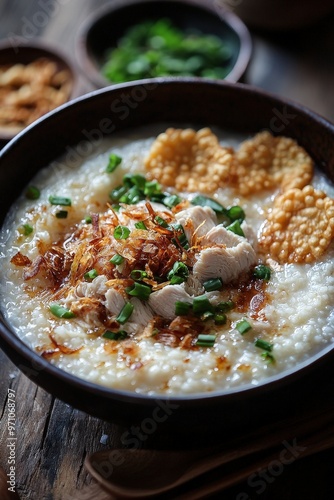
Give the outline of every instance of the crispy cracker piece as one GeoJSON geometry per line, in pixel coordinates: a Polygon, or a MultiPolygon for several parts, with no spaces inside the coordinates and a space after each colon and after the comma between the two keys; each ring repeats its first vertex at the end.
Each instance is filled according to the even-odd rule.
{"type": "Polygon", "coordinates": [[[309,185],[302,189],[294,188],[287,191],[275,199],[274,207],[263,226],[259,240],[260,248],[281,264],[286,263],[309,263],[315,261],[324,254],[334,237],[334,200],[328,197],[321,190],[316,190],[309,185]]]}
{"type": "Polygon", "coordinates": [[[279,187],[284,191],[293,188],[302,188],[311,182],[313,174],[313,164],[312,160],[303,148],[298,145],[293,139],[286,137],[273,137],[270,132],[265,131],[257,134],[254,138],[244,141],[236,153],[233,165],[233,173],[236,180],[238,190],[241,194],[246,196],[264,190],[279,187]]]}
{"type": "Polygon", "coordinates": [[[148,178],[157,180],[166,186],[172,186],[181,191],[187,191],[194,192],[198,191],[210,193],[229,183],[230,171],[234,152],[232,148],[222,147],[219,143],[218,139],[209,128],[203,128],[197,132],[192,129],[178,129],[168,128],[166,132],[159,135],[153,144],[149,154],[145,161],[145,166],[148,178]]]}

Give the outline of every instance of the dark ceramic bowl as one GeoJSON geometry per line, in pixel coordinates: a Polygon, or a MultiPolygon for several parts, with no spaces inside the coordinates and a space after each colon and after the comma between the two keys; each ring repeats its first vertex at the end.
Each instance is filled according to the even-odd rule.
{"type": "MultiPolygon", "coordinates": [[[[309,153],[317,164],[330,179],[334,181],[334,126],[306,108],[245,85],[195,79],[166,80],[161,79],[122,84],[94,92],[64,105],[36,122],[15,137],[0,153],[0,188],[1,220],[5,217],[11,205],[36,172],[63,154],[82,156],[93,151],[104,135],[118,132],[124,134],[143,125],[168,122],[178,126],[186,121],[197,126],[218,126],[234,133],[254,134],[262,129],[271,129],[273,133],[289,136],[297,140],[309,153]]],[[[163,397],[153,397],[101,387],[77,378],[57,368],[37,355],[15,335],[9,322],[2,315],[0,342],[1,347],[20,369],[37,384],[64,401],[93,415],[124,424],[151,419],[163,429],[179,429],[183,436],[197,431],[197,440],[204,429],[212,428],[211,438],[221,430],[230,432],[230,428],[251,427],[274,417],[301,412],[308,403],[314,404],[314,397],[333,397],[334,377],[332,367],[334,353],[332,344],[293,369],[264,381],[256,387],[244,387],[212,394],[172,397],[167,400],[163,397]]]]}
{"type": "Polygon", "coordinates": [[[232,12],[225,9],[217,2],[200,0],[117,0],[104,7],[87,20],[78,34],[77,45],[77,59],[83,74],[98,88],[106,86],[112,83],[102,75],[101,69],[106,60],[106,56],[110,48],[115,47],[119,39],[129,27],[149,19],[156,20],[162,18],[170,18],[180,30],[197,29],[203,33],[216,35],[224,41],[230,49],[232,56],[229,65],[230,70],[225,80],[233,82],[239,81],[245,73],[251,54],[251,40],[250,35],[246,27],[238,17],[232,12]]]}
{"type": "MultiPolygon", "coordinates": [[[[13,45],[7,42],[0,43],[0,66],[5,65],[3,66],[18,64],[29,64],[40,58],[46,58],[56,63],[57,69],[58,71],[66,70],[69,75],[69,99],[79,96],[78,74],[73,64],[57,49],[47,44],[35,42],[33,44],[17,45],[13,45]]],[[[9,127],[0,127],[0,147],[13,138],[17,131],[12,129],[9,127]]]]}

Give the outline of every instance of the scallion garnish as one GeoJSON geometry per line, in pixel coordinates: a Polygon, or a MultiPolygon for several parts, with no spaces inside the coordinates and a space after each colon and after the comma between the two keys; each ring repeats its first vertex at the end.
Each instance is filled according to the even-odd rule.
{"type": "Polygon", "coordinates": [[[175,315],[178,316],[184,316],[189,314],[191,307],[192,307],[190,303],[181,301],[176,301],[175,304],[175,315]]]}
{"type": "Polygon", "coordinates": [[[128,294],[134,297],[136,297],[142,300],[148,300],[149,297],[152,291],[151,287],[147,285],[135,282],[134,285],[125,289],[128,294]]]}
{"type": "Polygon", "coordinates": [[[269,363],[273,363],[275,362],[275,358],[274,357],[270,352],[266,351],[262,352],[264,353],[261,353],[261,357],[266,361],[269,363]]]}
{"type": "Polygon", "coordinates": [[[112,190],[109,194],[110,199],[114,202],[118,202],[123,195],[128,191],[128,188],[122,185],[121,185],[112,190]]]}
{"type": "Polygon", "coordinates": [[[255,278],[262,279],[266,281],[269,281],[271,276],[271,269],[268,267],[264,265],[259,265],[254,268],[253,274],[255,278]]]}
{"type": "Polygon", "coordinates": [[[68,215],[68,211],[64,210],[61,210],[56,213],[56,218],[61,219],[66,219],[68,215]]]}
{"type": "Polygon", "coordinates": [[[266,351],[271,352],[273,348],[273,344],[270,343],[262,339],[256,339],[254,343],[255,346],[266,351]]]}
{"type": "Polygon", "coordinates": [[[213,347],[214,344],[216,339],[216,336],[212,334],[199,334],[196,343],[196,345],[202,347],[213,347]]]}
{"type": "Polygon", "coordinates": [[[123,185],[129,188],[135,186],[141,190],[143,191],[145,189],[146,181],[145,177],[143,175],[139,174],[135,174],[127,173],[123,178],[123,185]]]}
{"type": "Polygon", "coordinates": [[[119,240],[122,239],[126,239],[128,238],[130,234],[130,230],[128,227],[120,225],[118,225],[114,230],[113,234],[115,239],[119,240]]]}
{"type": "Polygon", "coordinates": [[[56,303],[54,303],[50,305],[50,312],[55,316],[59,318],[71,319],[71,318],[75,317],[75,314],[71,311],[65,307],[60,305],[56,303]]]}
{"type": "Polygon", "coordinates": [[[242,319],[236,323],[235,327],[239,332],[242,335],[252,329],[252,327],[250,323],[245,319],[242,319]]]}
{"type": "Polygon", "coordinates": [[[58,196],[54,195],[50,195],[52,196],[49,196],[49,201],[52,205],[71,206],[71,199],[67,197],[58,196]]]}
{"type": "Polygon", "coordinates": [[[37,187],[33,186],[28,186],[28,187],[25,193],[26,198],[31,200],[35,200],[39,199],[40,195],[40,191],[37,187]]]}
{"type": "MultiPolygon", "coordinates": [[[[171,228],[173,228],[176,234],[176,238],[178,242],[185,250],[189,250],[189,245],[184,229],[182,225],[178,223],[175,223],[170,225],[171,228]]],[[[173,237],[172,242],[177,245],[175,240],[173,237]]]]}
{"type": "Polygon", "coordinates": [[[149,198],[151,198],[162,194],[161,191],[161,185],[156,181],[146,181],[144,187],[144,194],[149,198]]]}
{"type": "Polygon", "coordinates": [[[192,204],[204,207],[209,207],[213,209],[217,214],[222,214],[226,215],[226,209],[219,203],[212,199],[202,195],[196,195],[191,201],[192,204]]]}
{"type": "Polygon", "coordinates": [[[115,265],[119,265],[123,263],[125,259],[124,257],[118,254],[115,254],[110,260],[111,263],[115,265]]]}
{"type": "Polygon", "coordinates": [[[181,203],[182,199],[177,195],[170,195],[172,196],[168,196],[163,199],[163,204],[170,208],[172,208],[181,203]]]}
{"type": "Polygon", "coordinates": [[[138,270],[132,270],[130,274],[130,278],[136,281],[139,281],[147,277],[148,276],[146,271],[138,270]]]}
{"type": "Polygon", "coordinates": [[[147,230],[147,228],[144,222],[142,221],[137,222],[135,224],[135,228],[138,229],[143,230],[147,230]]]}
{"type": "Polygon", "coordinates": [[[201,314],[207,312],[214,312],[214,309],[212,305],[205,294],[194,298],[193,303],[193,312],[196,314],[201,314]]]}
{"type": "Polygon", "coordinates": [[[91,224],[92,222],[92,217],[90,216],[86,216],[85,219],[84,218],[86,224],[91,224]]]}
{"type": "Polygon", "coordinates": [[[161,217],[157,215],[154,219],[155,222],[159,225],[164,228],[168,228],[169,226],[166,220],[161,217]]]}
{"type": "Polygon", "coordinates": [[[189,275],[189,270],[187,266],[182,262],[176,261],[178,262],[175,262],[172,268],[167,275],[167,279],[171,281],[169,282],[174,285],[182,283],[187,280],[187,279],[189,275]]]}
{"type": "Polygon", "coordinates": [[[126,337],[127,339],[128,333],[124,330],[120,330],[116,332],[113,332],[108,330],[101,336],[109,340],[116,340],[114,341],[120,340],[124,340],[126,337]]]}
{"type": "Polygon", "coordinates": [[[210,311],[206,311],[200,316],[202,317],[200,317],[202,321],[212,320],[214,317],[214,313],[210,311]]]}
{"type": "Polygon", "coordinates": [[[207,292],[220,290],[223,286],[223,282],[222,282],[221,278],[213,278],[215,279],[211,279],[204,282],[203,285],[204,288],[207,292]]]}
{"type": "Polygon", "coordinates": [[[144,198],[142,191],[136,186],[132,186],[131,188],[127,190],[127,192],[120,197],[119,202],[131,205],[132,204],[136,204],[144,198]]]}
{"type": "Polygon", "coordinates": [[[33,231],[33,227],[29,224],[24,224],[19,228],[19,232],[25,236],[26,236],[30,235],[33,231]]]}
{"type": "Polygon", "coordinates": [[[85,273],[84,276],[85,280],[92,280],[98,276],[98,271],[97,273],[96,269],[91,269],[91,270],[85,273]]]}
{"type": "Polygon", "coordinates": [[[226,229],[240,236],[245,236],[240,224],[240,222],[239,220],[235,220],[233,223],[226,227],[226,229]]]}
{"type": "Polygon", "coordinates": [[[122,309],[116,318],[116,321],[121,324],[123,324],[127,322],[127,321],[130,317],[134,309],[134,305],[129,302],[127,302],[122,309]]]}
{"type": "Polygon", "coordinates": [[[228,312],[234,308],[235,306],[234,302],[232,301],[223,301],[225,302],[220,302],[215,308],[216,311],[223,312],[223,313],[228,312]]]}
{"type": "Polygon", "coordinates": [[[228,209],[227,208],[226,214],[232,222],[237,220],[242,221],[245,219],[245,213],[243,209],[239,206],[233,206],[228,209]]]}
{"type": "Polygon", "coordinates": [[[112,173],[122,161],[122,158],[116,154],[115,153],[111,153],[109,156],[109,160],[108,164],[106,168],[106,172],[108,173],[112,173]]]}
{"type": "Polygon", "coordinates": [[[216,313],[213,318],[216,325],[222,325],[226,323],[227,319],[226,315],[222,313],[216,314],[218,313],[216,313]]]}

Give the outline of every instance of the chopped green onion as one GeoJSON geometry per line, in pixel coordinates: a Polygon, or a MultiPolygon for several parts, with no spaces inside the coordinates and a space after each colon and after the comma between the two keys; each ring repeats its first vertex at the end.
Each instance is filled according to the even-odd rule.
{"type": "Polygon", "coordinates": [[[227,319],[226,315],[224,314],[215,314],[213,319],[216,325],[222,325],[226,323],[227,319]]]}
{"type": "Polygon", "coordinates": [[[145,187],[146,183],[146,180],[144,176],[140,174],[133,174],[127,173],[123,178],[123,185],[129,188],[135,186],[138,188],[143,191],[145,187]]]}
{"type": "Polygon", "coordinates": [[[114,229],[114,233],[113,234],[115,239],[119,240],[122,239],[126,239],[128,238],[130,234],[130,230],[128,227],[120,225],[119,225],[114,229]]]}
{"type": "Polygon", "coordinates": [[[201,316],[201,320],[203,321],[212,320],[214,317],[214,313],[210,311],[208,311],[204,312],[201,316]]]}
{"type": "Polygon", "coordinates": [[[122,324],[126,323],[127,321],[130,317],[134,309],[134,305],[129,302],[127,302],[122,309],[116,318],[116,321],[122,324]]]}
{"type": "Polygon", "coordinates": [[[27,199],[34,200],[39,199],[40,195],[40,191],[37,187],[33,186],[28,186],[27,191],[26,189],[25,195],[27,199]]]}
{"type": "Polygon", "coordinates": [[[270,343],[262,339],[256,339],[254,345],[255,343],[255,346],[269,352],[271,352],[273,348],[273,344],[270,343]]]}
{"type": "Polygon", "coordinates": [[[49,201],[52,205],[71,206],[71,199],[66,197],[56,196],[51,195],[50,197],[49,195],[49,201]]]}
{"type": "MultiPolygon", "coordinates": [[[[176,233],[176,238],[180,245],[186,250],[190,249],[189,248],[189,243],[186,236],[184,229],[182,225],[178,223],[175,223],[170,226],[171,227],[172,227],[177,234],[176,233]]],[[[173,237],[172,241],[175,245],[177,243],[173,237]]]]}
{"type": "Polygon", "coordinates": [[[193,301],[193,312],[196,314],[200,314],[208,311],[210,312],[214,312],[214,309],[212,305],[208,299],[206,295],[200,295],[202,296],[195,297],[193,301]]]}
{"type": "Polygon", "coordinates": [[[110,260],[111,263],[115,265],[119,265],[123,263],[125,259],[124,257],[118,254],[115,254],[110,260]]]}
{"type": "Polygon", "coordinates": [[[167,275],[167,279],[170,280],[171,284],[179,284],[185,282],[189,275],[189,270],[187,266],[182,262],[178,261],[174,263],[173,267],[169,272],[167,275]]]}
{"type": "Polygon", "coordinates": [[[124,340],[126,337],[127,339],[128,333],[124,330],[120,330],[116,332],[113,332],[108,330],[101,336],[104,338],[111,340],[124,340]]]}
{"type": "Polygon", "coordinates": [[[204,288],[207,292],[220,290],[223,286],[223,282],[222,282],[221,278],[213,278],[215,279],[211,279],[204,282],[203,285],[204,288]]]}
{"type": "Polygon", "coordinates": [[[142,300],[148,300],[149,297],[152,291],[150,286],[143,284],[135,282],[134,285],[125,289],[128,294],[132,296],[136,297],[142,300]]]}
{"type": "Polygon", "coordinates": [[[154,219],[155,222],[159,225],[164,228],[169,228],[169,226],[165,219],[164,219],[161,217],[157,215],[154,219]]]}
{"type": "Polygon", "coordinates": [[[132,270],[130,274],[131,279],[136,280],[134,281],[139,281],[148,276],[146,271],[138,270],[132,270]]]}
{"type": "Polygon", "coordinates": [[[273,363],[275,362],[275,358],[274,357],[270,352],[266,351],[262,353],[261,352],[261,357],[266,361],[269,363],[273,363]]]}
{"type": "Polygon", "coordinates": [[[216,336],[211,334],[199,334],[196,343],[197,346],[206,347],[213,347],[214,344],[216,339],[216,336]]]}
{"type": "Polygon", "coordinates": [[[235,307],[235,305],[233,301],[224,301],[226,302],[221,302],[215,307],[216,311],[223,312],[227,312],[231,310],[235,307]]]}
{"type": "Polygon", "coordinates": [[[98,271],[97,273],[96,269],[91,269],[91,270],[85,273],[84,276],[85,280],[92,280],[98,276],[98,271]]]}
{"type": "Polygon", "coordinates": [[[172,208],[179,204],[182,200],[178,195],[170,195],[172,196],[168,196],[163,199],[163,204],[170,208],[172,208]]]}
{"type": "Polygon", "coordinates": [[[233,206],[228,209],[227,210],[226,214],[232,222],[237,220],[242,221],[245,219],[245,213],[243,209],[239,206],[233,206]]]}
{"type": "Polygon", "coordinates": [[[242,335],[249,331],[252,327],[250,323],[245,319],[243,319],[237,322],[235,327],[239,332],[242,335]]]}
{"type": "Polygon", "coordinates": [[[115,153],[111,153],[109,156],[109,160],[108,164],[106,168],[106,172],[108,173],[112,173],[122,161],[122,158],[116,154],[115,153]]]}
{"type": "Polygon", "coordinates": [[[68,211],[64,210],[61,210],[56,213],[56,218],[61,219],[66,219],[68,215],[68,211]]]}
{"type": "Polygon", "coordinates": [[[253,274],[255,278],[262,279],[266,281],[269,281],[271,276],[271,269],[268,267],[264,265],[259,265],[255,267],[254,270],[253,274]]]}
{"type": "Polygon", "coordinates": [[[54,303],[50,305],[50,310],[53,315],[59,318],[63,318],[68,319],[75,317],[75,315],[73,312],[66,308],[56,303],[54,303]]]}
{"type": "Polygon", "coordinates": [[[85,219],[84,218],[86,224],[91,224],[92,222],[92,217],[90,216],[86,216],[85,219]]]}
{"type": "Polygon", "coordinates": [[[188,315],[191,308],[192,307],[190,303],[181,301],[176,301],[175,304],[175,315],[178,316],[183,316],[188,315]]]}
{"type": "Polygon", "coordinates": [[[147,181],[144,186],[144,193],[147,197],[151,198],[158,195],[161,195],[161,185],[156,181],[147,181]]]}
{"type": "Polygon", "coordinates": [[[24,224],[19,228],[19,232],[25,236],[26,236],[30,235],[33,231],[33,227],[29,224],[24,224]]]}
{"type": "Polygon", "coordinates": [[[239,220],[235,220],[233,223],[226,227],[226,229],[240,236],[245,236],[240,224],[240,222],[239,220]]]}
{"type": "Polygon", "coordinates": [[[123,195],[128,191],[128,188],[122,185],[113,189],[109,194],[110,199],[114,202],[118,202],[123,195]]]}
{"type": "Polygon", "coordinates": [[[226,210],[221,204],[210,198],[206,197],[202,195],[196,195],[191,201],[192,204],[204,207],[209,207],[213,209],[217,214],[222,214],[226,215],[226,210]]]}
{"type": "Polygon", "coordinates": [[[136,204],[144,198],[142,190],[141,190],[136,186],[132,186],[126,193],[121,196],[119,200],[121,203],[132,204],[136,204]]]}
{"type": "Polygon", "coordinates": [[[140,222],[136,222],[135,225],[136,229],[147,230],[147,228],[144,222],[142,221],[138,221],[140,222]]]}

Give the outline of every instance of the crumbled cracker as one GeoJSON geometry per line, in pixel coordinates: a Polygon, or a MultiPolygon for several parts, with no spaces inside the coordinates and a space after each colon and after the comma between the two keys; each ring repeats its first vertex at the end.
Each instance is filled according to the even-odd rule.
{"type": "Polygon", "coordinates": [[[168,128],[166,132],[159,135],[153,144],[149,154],[145,161],[145,166],[148,178],[157,180],[166,186],[174,186],[177,190],[194,192],[198,191],[210,193],[229,183],[230,171],[234,152],[232,148],[222,147],[219,143],[218,139],[209,128],[203,128],[197,132],[192,129],[178,129],[168,128]]]}
{"type": "Polygon", "coordinates": [[[334,200],[326,196],[326,194],[309,185],[301,189],[296,188],[290,189],[275,199],[274,207],[263,226],[259,240],[260,248],[280,263],[312,263],[324,254],[334,237],[334,200]]]}

